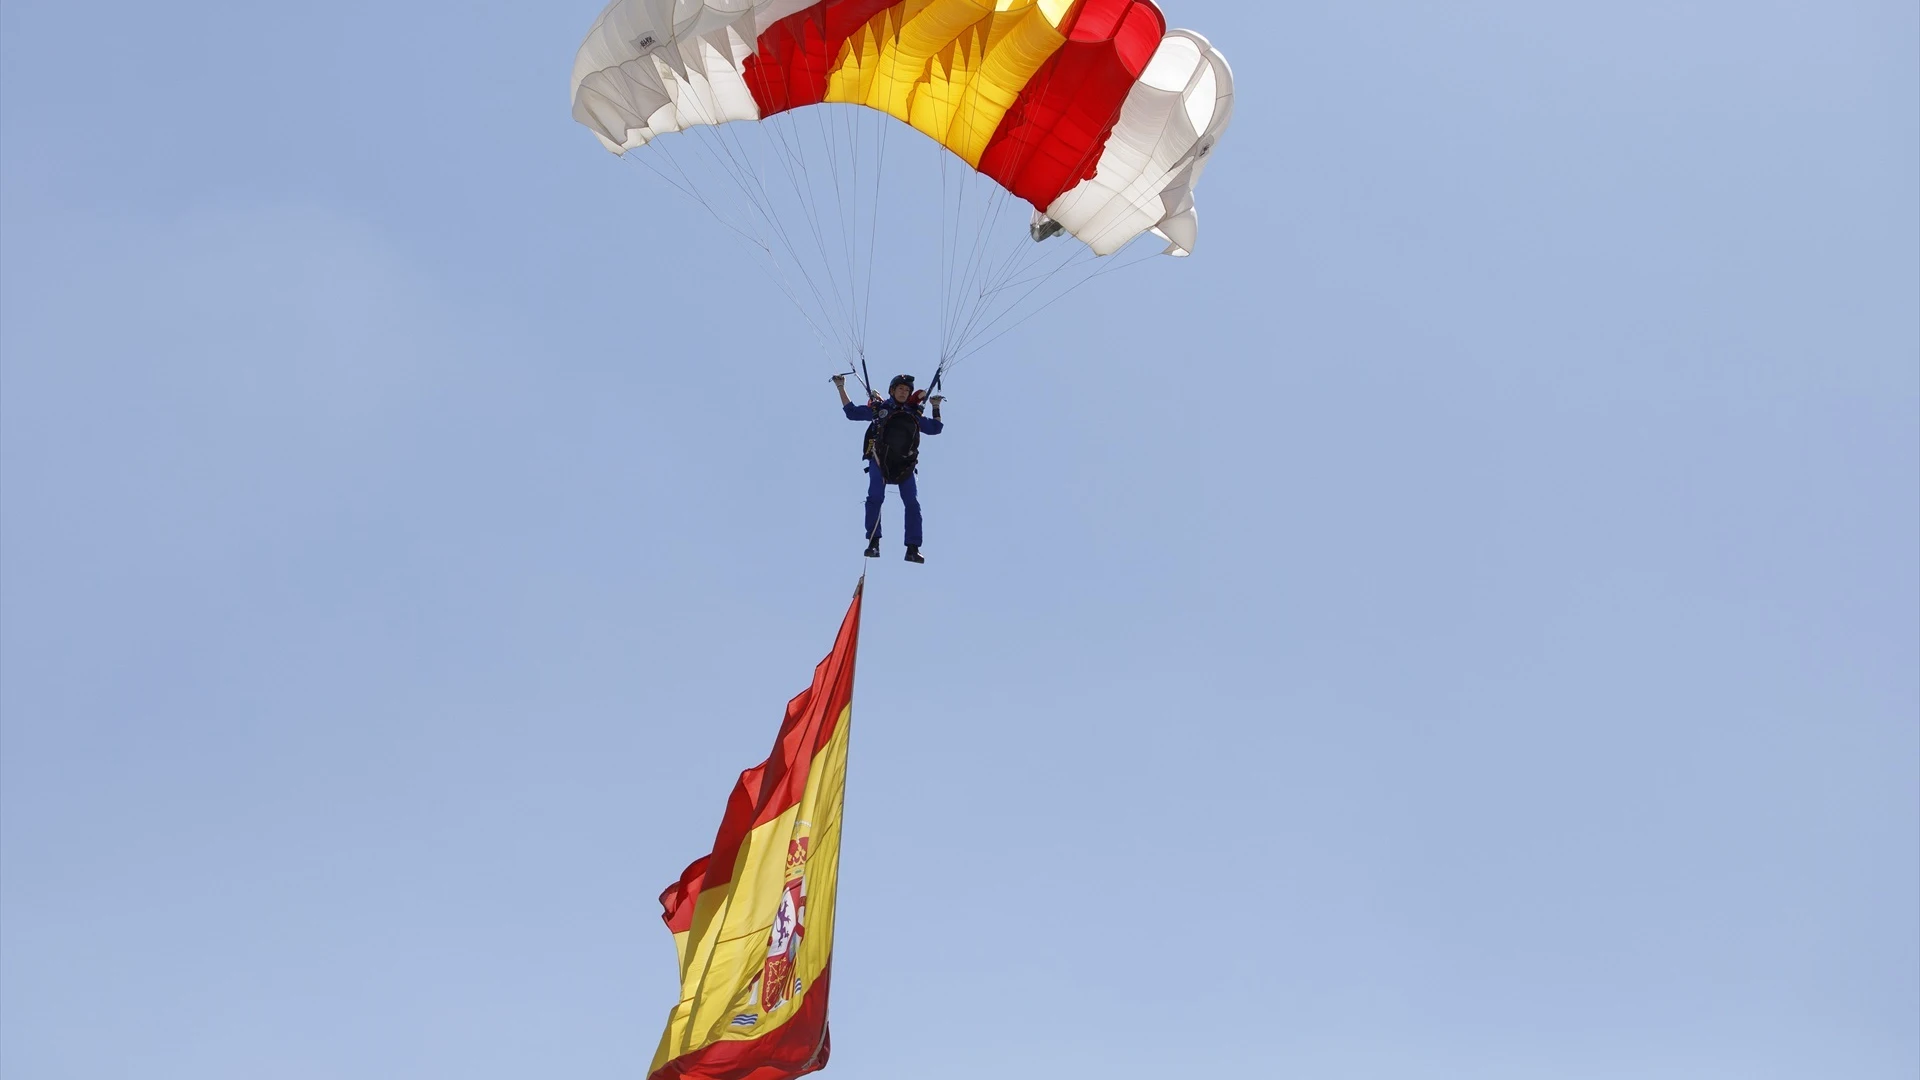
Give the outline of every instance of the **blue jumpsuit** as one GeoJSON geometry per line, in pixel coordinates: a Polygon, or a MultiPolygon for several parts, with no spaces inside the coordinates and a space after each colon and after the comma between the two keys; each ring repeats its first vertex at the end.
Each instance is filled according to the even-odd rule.
{"type": "MultiPolygon", "coordinates": [[[[919,415],[918,426],[922,435],[939,435],[944,428],[941,420],[920,415],[918,406],[896,404],[890,397],[869,405],[847,403],[842,409],[849,420],[873,423],[884,419],[897,409],[909,409],[919,415]]],[[[879,465],[868,456],[866,468],[869,478],[869,488],[865,506],[864,535],[872,541],[880,537],[880,517],[887,484],[879,465]]],[[[898,483],[905,512],[905,545],[916,548],[922,545],[922,517],[915,478],[910,474],[898,483]]]]}

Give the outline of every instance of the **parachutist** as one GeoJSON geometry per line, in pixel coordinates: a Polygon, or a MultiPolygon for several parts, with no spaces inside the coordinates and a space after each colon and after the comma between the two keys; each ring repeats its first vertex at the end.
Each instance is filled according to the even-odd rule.
{"type": "Polygon", "coordinates": [[[888,484],[898,486],[905,513],[905,537],[908,562],[925,562],[919,551],[922,541],[922,517],[915,478],[921,436],[941,434],[940,397],[927,399],[932,415],[925,415],[921,397],[914,392],[912,375],[898,375],[890,382],[887,396],[872,395],[868,404],[856,406],[846,394],[844,376],[833,379],[847,419],[868,423],[863,440],[863,455],[869,480],[864,522],[868,556],[877,556],[881,527],[880,515],[888,484]]]}

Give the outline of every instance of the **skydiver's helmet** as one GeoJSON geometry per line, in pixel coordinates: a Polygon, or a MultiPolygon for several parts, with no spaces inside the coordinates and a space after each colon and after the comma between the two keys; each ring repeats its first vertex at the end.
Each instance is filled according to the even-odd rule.
{"type": "Polygon", "coordinates": [[[925,392],[913,391],[914,377],[909,374],[896,375],[889,383],[888,396],[891,397],[894,390],[902,385],[910,390],[909,402],[916,405],[920,404],[925,398],[925,392]]]}

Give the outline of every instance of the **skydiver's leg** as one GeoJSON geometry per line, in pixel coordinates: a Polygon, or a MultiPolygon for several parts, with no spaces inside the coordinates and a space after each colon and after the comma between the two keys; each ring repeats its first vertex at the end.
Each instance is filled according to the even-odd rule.
{"type": "Polygon", "coordinates": [[[916,548],[922,545],[922,516],[920,504],[917,497],[917,481],[910,472],[898,485],[905,512],[905,542],[907,547],[916,548]]]}
{"type": "Polygon", "coordinates": [[[877,540],[881,534],[881,510],[885,497],[886,485],[883,474],[874,463],[869,462],[867,469],[869,480],[869,488],[865,505],[865,537],[870,541],[877,540]]]}

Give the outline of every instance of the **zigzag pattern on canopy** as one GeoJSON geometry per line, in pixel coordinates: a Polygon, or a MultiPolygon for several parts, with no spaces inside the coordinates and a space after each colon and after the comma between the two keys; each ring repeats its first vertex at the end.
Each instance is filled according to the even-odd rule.
{"type": "Polygon", "coordinates": [[[1196,232],[1191,191],[1231,112],[1231,71],[1200,35],[1168,28],[1150,0],[646,0],[612,0],[581,48],[574,74],[574,115],[617,153],[643,144],[658,134],[697,125],[756,119],[819,103],[857,104],[888,113],[924,133],[1104,255],[1150,228],[1170,240],[1169,253],[1187,254],[1196,232]]]}

